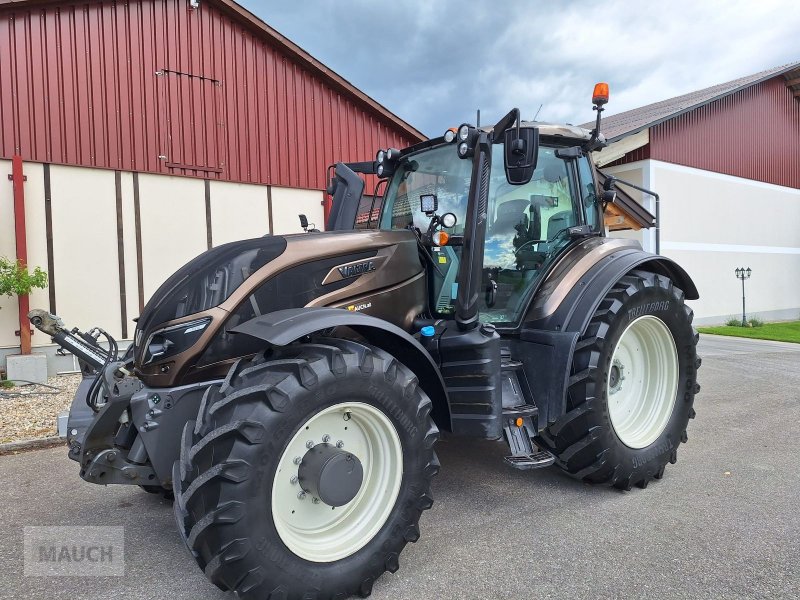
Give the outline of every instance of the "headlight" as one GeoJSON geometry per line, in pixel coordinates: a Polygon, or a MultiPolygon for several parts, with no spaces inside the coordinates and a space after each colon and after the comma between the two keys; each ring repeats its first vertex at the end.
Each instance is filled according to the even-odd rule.
{"type": "Polygon", "coordinates": [[[192,347],[199,339],[211,321],[210,317],[182,323],[161,329],[154,332],[148,338],[143,356],[143,364],[149,364],[157,360],[161,360],[180,353],[192,347]]]}
{"type": "Polygon", "coordinates": [[[456,131],[452,129],[448,129],[444,134],[443,137],[445,142],[448,143],[452,143],[456,138],[456,131]]]}
{"type": "Polygon", "coordinates": [[[460,142],[465,142],[469,139],[470,135],[470,125],[464,124],[459,127],[458,132],[458,137],[460,142]]]}
{"type": "Polygon", "coordinates": [[[385,151],[383,150],[379,150],[376,156],[376,162],[379,164],[383,163],[385,159],[386,155],[385,151]]]}
{"type": "Polygon", "coordinates": [[[440,218],[440,222],[443,227],[447,228],[451,228],[455,226],[457,222],[457,216],[453,213],[444,213],[440,218]]]}

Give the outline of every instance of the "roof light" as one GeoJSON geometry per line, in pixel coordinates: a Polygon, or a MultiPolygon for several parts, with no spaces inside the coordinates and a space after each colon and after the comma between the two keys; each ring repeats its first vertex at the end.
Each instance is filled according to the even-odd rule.
{"type": "Polygon", "coordinates": [[[454,128],[450,128],[444,133],[443,137],[445,142],[448,143],[452,143],[456,138],[456,129],[454,128]]]}
{"type": "Polygon", "coordinates": [[[400,150],[399,150],[395,148],[389,148],[386,152],[386,160],[390,161],[394,161],[399,160],[400,156],[400,150]]]}
{"type": "Polygon", "coordinates": [[[592,103],[596,105],[601,105],[606,104],[609,100],[609,84],[604,82],[600,82],[595,85],[592,99],[592,103]]]}
{"type": "Polygon", "coordinates": [[[465,142],[469,139],[471,127],[467,124],[464,124],[459,127],[458,132],[458,138],[460,142],[465,142]]]}

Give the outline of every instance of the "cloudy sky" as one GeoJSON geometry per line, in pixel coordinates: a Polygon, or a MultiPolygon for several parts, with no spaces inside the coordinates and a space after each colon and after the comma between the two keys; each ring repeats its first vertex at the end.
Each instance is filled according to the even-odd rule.
{"type": "Polygon", "coordinates": [[[542,104],[538,119],[579,124],[593,119],[589,98],[595,81],[608,81],[612,90],[608,115],[787,63],[800,61],[800,11],[796,0],[748,0],[744,1],[684,0],[656,1],[622,0],[589,1],[455,0],[406,0],[402,2],[347,0],[304,0],[293,2],[241,0],[242,4],[335,71],[426,134],[435,136],[447,127],[475,119],[475,110],[480,108],[484,124],[495,121],[515,105],[521,109],[523,118],[531,119],[542,104]]]}

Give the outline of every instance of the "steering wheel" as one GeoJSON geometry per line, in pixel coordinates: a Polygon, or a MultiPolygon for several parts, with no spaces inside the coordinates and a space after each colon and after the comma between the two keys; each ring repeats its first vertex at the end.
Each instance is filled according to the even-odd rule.
{"type": "MultiPolygon", "coordinates": [[[[519,255],[526,247],[532,244],[544,243],[548,242],[548,240],[528,240],[515,250],[515,257],[519,255]]],[[[547,254],[543,252],[540,252],[542,255],[547,254]]]]}

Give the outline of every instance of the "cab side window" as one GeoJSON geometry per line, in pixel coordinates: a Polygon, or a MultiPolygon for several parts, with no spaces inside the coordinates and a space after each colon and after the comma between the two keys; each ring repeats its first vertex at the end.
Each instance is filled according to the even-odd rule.
{"type": "Polygon", "coordinates": [[[481,320],[494,323],[515,323],[520,319],[527,303],[528,293],[535,285],[544,269],[551,264],[560,251],[571,239],[564,233],[567,229],[578,224],[578,206],[573,202],[570,162],[558,157],[554,147],[540,146],[536,169],[530,182],[516,187],[507,182],[503,165],[502,146],[497,145],[494,150],[488,204],[483,269],[485,292],[481,304],[481,320]]]}
{"type": "Polygon", "coordinates": [[[583,156],[578,159],[578,169],[580,193],[585,211],[586,223],[591,226],[594,230],[598,230],[601,226],[600,219],[600,211],[598,203],[598,196],[592,168],[589,157],[583,156]]]}

